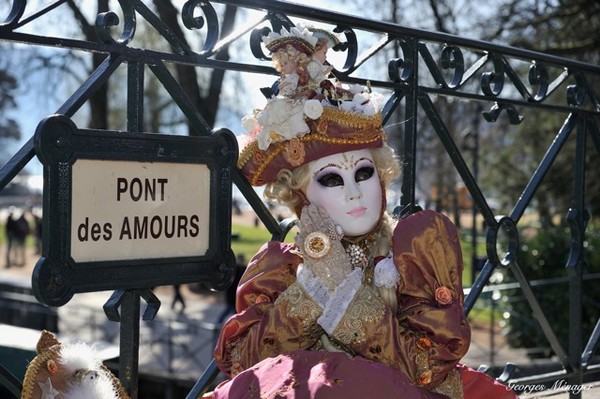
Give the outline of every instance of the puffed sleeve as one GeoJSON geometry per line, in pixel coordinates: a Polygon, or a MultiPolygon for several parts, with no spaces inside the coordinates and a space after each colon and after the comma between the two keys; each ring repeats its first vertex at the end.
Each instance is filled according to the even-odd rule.
{"type": "Polygon", "coordinates": [[[316,321],[321,313],[321,309],[296,281],[296,271],[302,259],[294,251],[295,245],[277,242],[269,242],[252,258],[238,286],[236,300],[236,314],[229,319],[222,328],[215,350],[215,359],[220,369],[228,374],[234,375],[268,357],[278,355],[284,352],[308,348],[315,344],[322,332],[316,321]]]}
{"type": "Polygon", "coordinates": [[[374,288],[363,283],[332,335],[360,356],[385,363],[404,372],[417,385],[433,390],[442,383],[466,353],[470,342],[470,329],[462,309],[463,295],[461,283],[462,265],[462,256],[455,227],[446,217],[435,212],[426,210],[400,220],[395,228],[392,242],[394,262],[400,275],[400,281],[397,293],[398,299],[398,310],[395,314],[384,304],[374,288]]]}
{"type": "Polygon", "coordinates": [[[462,273],[463,269],[462,254],[456,229],[453,223],[443,215],[429,210],[425,210],[400,221],[397,225],[393,239],[394,259],[401,277],[399,308],[399,322],[408,329],[416,332],[416,351],[428,361],[418,367],[429,368],[432,372],[432,384],[436,386],[467,352],[470,344],[470,328],[463,310],[462,273]]]}

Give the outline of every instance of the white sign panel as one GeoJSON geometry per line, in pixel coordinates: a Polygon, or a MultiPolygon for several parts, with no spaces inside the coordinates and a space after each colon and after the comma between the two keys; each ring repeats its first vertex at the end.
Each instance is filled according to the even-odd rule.
{"type": "Polygon", "coordinates": [[[205,255],[209,245],[210,171],[206,165],[198,164],[98,160],[77,159],[72,168],[71,256],[77,262],[165,258],[205,255]]]}

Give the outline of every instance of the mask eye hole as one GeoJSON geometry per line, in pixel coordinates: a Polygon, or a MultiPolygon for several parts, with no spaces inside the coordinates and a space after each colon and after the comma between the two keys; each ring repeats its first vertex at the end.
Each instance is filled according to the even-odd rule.
{"type": "Polygon", "coordinates": [[[366,166],[358,169],[355,174],[355,181],[358,182],[364,181],[369,179],[373,176],[374,172],[374,168],[371,166],[366,166]]]}
{"type": "Polygon", "coordinates": [[[344,184],[343,178],[338,174],[334,173],[328,173],[316,179],[318,180],[316,181],[321,185],[325,187],[332,187],[343,186],[344,184]]]}

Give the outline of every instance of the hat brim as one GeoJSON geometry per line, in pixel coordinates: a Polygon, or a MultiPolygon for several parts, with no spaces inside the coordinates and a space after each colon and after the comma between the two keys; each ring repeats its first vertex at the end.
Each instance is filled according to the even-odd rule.
{"type": "Polygon", "coordinates": [[[329,155],[361,149],[382,147],[385,142],[386,137],[381,125],[381,114],[367,115],[359,115],[336,108],[324,108],[323,113],[319,119],[306,121],[310,129],[309,133],[295,139],[271,143],[265,151],[260,150],[256,142],[250,143],[240,154],[238,165],[244,175],[253,186],[259,186],[276,181],[279,171],[283,169],[294,169],[309,162],[329,155]]]}

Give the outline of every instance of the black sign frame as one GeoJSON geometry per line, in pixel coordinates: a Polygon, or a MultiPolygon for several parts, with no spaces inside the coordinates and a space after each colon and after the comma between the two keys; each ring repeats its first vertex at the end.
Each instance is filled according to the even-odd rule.
{"type": "MultiPolygon", "coordinates": [[[[75,293],[92,292],[108,290],[150,288],[159,285],[194,283],[201,282],[216,290],[222,290],[228,287],[235,275],[235,257],[231,248],[231,217],[232,169],[237,164],[238,148],[235,135],[227,129],[216,130],[209,136],[198,137],[85,129],[79,129],[72,120],[62,115],[53,115],[45,119],[39,124],[34,137],[35,152],[44,167],[43,216],[43,240],[41,257],[36,264],[32,278],[32,285],[35,296],[41,303],[51,306],[61,306],[68,302],[75,293]],[[71,220],[73,180],[72,182],[72,165],[79,159],[148,162],[189,163],[206,165],[210,171],[209,245],[206,255],[145,259],[76,262],[71,255],[71,220]]],[[[189,182],[193,185],[193,175],[189,182]]]]}

